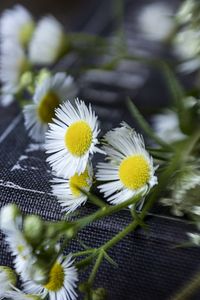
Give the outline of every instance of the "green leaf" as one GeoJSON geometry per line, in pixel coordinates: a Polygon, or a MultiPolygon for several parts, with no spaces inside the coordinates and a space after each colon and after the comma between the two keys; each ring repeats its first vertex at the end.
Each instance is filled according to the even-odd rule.
{"type": "Polygon", "coordinates": [[[103,250],[104,256],[107,261],[112,265],[117,268],[118,266],[118,264],[108,255],[106,251],[103,250]]]}

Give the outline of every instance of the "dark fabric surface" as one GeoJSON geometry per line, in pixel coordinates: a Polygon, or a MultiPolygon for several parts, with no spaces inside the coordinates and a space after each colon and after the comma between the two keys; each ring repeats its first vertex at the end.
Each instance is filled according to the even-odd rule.
{"type": "MultiPolygon", "coordinates": [[[[168,210],[156,205],[148,217],[146,221],[149,226],[147,231],[140,229],[128,236],[108,253],[119,264],[118,268],[113,267],[106,262],[102,264],[97,279],[98,286],[102,286],[108,289],[108,299],[120,300],[125,299],[149,300],[153,299],[163,300],[167,299],[195,273],[199,267],[200,250],[196,248],[174,248],[175,245],[180,244],[186,240],[185,232],[194,230],[185,220],[177,219],[170,216],[168,210]]],[[[45,161],[46,156],[41,146],[31,141],[28,137],[23,124],[23,117],[16,103],[7,108],[0,108],[0,206],[13,202],[17,203],[24,213],[36,213],[45,219],[56,220],[62,218],[61,209],[55,198],[51,194],[49,181],[51,177],[50,170],[45,161]]],[[[114,72],[111,76],[117,76],[114,84],[105,80],[100,83],[98,77],[95,83],[88,74],[78,79],[82,86],[80,95],[92,104],[100,118],[103,132],[117,125],[123,120],[127,121],[136,126],[130,117],[124,102],[126,95],[130,95],[134,97],[136,104],[146,112],[154,110],[158,106],[165,106],[168,100],[167,93],[164,93],[163,82],[157,73],[149,70],[143,66],[137,64],[130,66],[124,63],[125,67],[114,72]],[[136,76],[128,88],[126,84],[122,85],[119,79],[123,76],[136,76]],[[150,101],[153,97],[154,101],[150,101]]],[[[100,245],[110,238],[127,225],[130,219],[129,210],[125,210],[120,213],[93,224],[79,233],[79,237],[86,245],[94,247],[100,245]]],[[[129,41],[134,41],[138,49],[142,49],[147,55],[163,55],[164,50],[158,45],[141,41],[129,26],[135,12],[131,1],[127,1],[128,8],[126,13],[125,26],[129,41]]],[[[93,25],[94,15],[102,15],[96,7],[93,2],[91,10],[88,14],[84,16],[77,27],[90,31],[91,27],[95,32],[106,33],[111,17],[105,7],[107,1],[102,1],[102,9],[105,13],[103,25],[96,22],[96,29],[93,25]]],[[[11,265],[11,257],[5,244],[2,235],[0,235],[0,264],[11,265]]],[[[78,65],[76,57],[69,56],[63,59],[54,70],[78,65]]],[[[82,250],[79,242],[73,241],[67,251],[82,250]]],[[[90,213],[94,208],[87,204],[82,213],[90,213]]],[[[200,295],[195,298],[199,299],[200,295]]]]}

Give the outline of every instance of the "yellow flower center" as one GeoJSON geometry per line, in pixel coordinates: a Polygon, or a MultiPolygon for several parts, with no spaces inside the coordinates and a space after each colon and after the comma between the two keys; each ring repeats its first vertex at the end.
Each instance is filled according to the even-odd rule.
{"type": "Polygon", "coordinates": [[[121,181],[125,186],[126,188],[131,189],[137,190],[138,189],[145,185],[148,181],[150,177],[150,168],[148,163],[146,159],[141,155],[133,155],[123,160],[120,165],[119,170],[119,177],[121,181]]]}
{"type": "Polygon", "coordinates": [[[65,144],[70,153],[77,157],[84,155],[88,150],[89,149],[92,142],[92,131],[90,127],[86,122],[81,120],[74,123],[69,126],[66,132],[65,137],[65,144]]]}
{"type": "Polygon", "coordinates": [[[79,189],[89,188],[89,183],[88,185],[89,176],[87,168],[82,174],[78,175],[77,173],[73,176],[70,178],[69,183],[70,188],[73,195],[76,196],[80,196],[81,193],[79,189]]]}
{"type": "Polygon", "coordinates": [[[17,247],[18,252],[21,254],[22,254],[25,249],[24,245],[19,244],[17,247]]]}
{"type": "Polygon", "coordinates": [[[60,102],[58,96],[53,92],[51,91],[47,94],[46,94],[40,102],[38,109],[38,115],[40,119],[43,123],[50,123],[55,115],[55,109],[59,106],[60,102]]]}
{"type": "Polygon", "coordinates": [[[47,289],[47,290],[55,292],[59,290],[63,287],[64,279],[64,271],[62,265],[59,263],[55,263],[51,270],[50,271],[49,278],[49,282],[43,287],[47,289]]]}
{"type": "Polygon", "coordinates": [[[23,25],[20,30],[19,35],[19,39],[20,43],[24,46],[26,46],[30,40],[35,27],[33,22],[30,21],[29,23],[23,25]]]}

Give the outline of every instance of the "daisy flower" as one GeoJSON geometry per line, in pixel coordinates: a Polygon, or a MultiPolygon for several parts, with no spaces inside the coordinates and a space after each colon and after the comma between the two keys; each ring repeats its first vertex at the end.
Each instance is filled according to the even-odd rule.
{"type": "Polygon", "coordinates": [[[30,43],[29,48],[29,55],[30,61],[36,64],[43,64],[47,65],[52,64],[59,58],[63,51],[65,40],[64,31],[62,25],[52,16],[47,16],[42,18],[38,24],[34,32],[33,37],[30,43]]]}
{"type": "Polygon", "coordinates": [[[37,85],[33,99],[33,104],[25,106],[24,109],[25,126],[27,129],[31,138],[39,142],[43,142],[45,137],[45,133],[48,128],[48,123],[52,122],[52,118],[54,117],[55,112],[55,108],[57,108],[64,98],[72,99],[76,96],[77,92],[77,88],[72,77],[70,76],[66,76],[65,73],[58,73],[53,76],[45,79],[37,85]]]}
{"type": "Polygon", "coordinates": [[[17,280],[16,276],[13,270],[10,268],[6,266],[0,266],[0,299],[4,299],[4,296],[5,298],[7,292],[11,290],[16,284],[17,280]]]}
{"type": "Polygon", "coordinates": [[[75,291],[76,283],[78,280],[78,276],[76,268],[73,266],[73,262],[70,254],[64,259],[61,255],[53,266],[49,274],[49,281],[44,285],[38,284],[32,281],[25,281],[23,285],[24,289],[27,293],[36,294],[43,298],[49,296],[49,300],[73,300],[77,299],[77,295],[75,291]]]}
{"type": "Polygon", "coordinates": [[[166,110],[165,113],[155,115],[152,120],[153,122],[153,126],[157,135],[161,138],[163,139],[164,138],[167,136],[168,140],[168,142],[175,142],[181,140],[185,138],[185,136],[181,131],[179,126],[179,122],[178,117],[176,113],[170,110],[166,110]]]}
{"type": "Polygon", "coordinates": [[[87,196],[78,189],[82,189],[86,191],[89,191],[92,185],[93,173],[92,167],[91,164],[88,164],[85,171],[82,174],[78,175],[77,173],[73,176],[68,179],[61,178],[55,177],[52,181],[53,184],[52,187],[53,194],[57,197],[59,202],[63,208],[63,211],[65,211],[68,213],[72,212],[78,208],[80,206],[86,202],[87,198],[87,196]]]}
{"type": "Polygon", "coordinates": [[[182,25],[188,22],[189,22],[193,21],[194,17],[194,12],[197,11],[198,11],[198,2],[194,0],[185,0],[181,5],[176,15],[176,20],[182,25]]]}
{"type": "Polygon", "coordinates": [[[0,66],[0,79],[2,83],[1,103],[5,106],[9,105],[14,99],[14,95],[18,90],[19,81],[22,74],[27,70],[29,65],[24,52],[20,45],[9,40],[5,40],[1,43],[0,66]]]}
{"type": "Polygon", "coordinates": [[[159,41],[164,39],[169,35],[173,28],[173,23],[172,18],[173,12],[171,7],[165,3],[161,3],[155,2],[157,3],[152,3],[145,6],[140,12],[138,18],[138,26],[139,28],[143,33],[146,37],[146,38],[159,41]]]}
{"type": "Polygon", "coordinates": [[[34,29],[34,22],[32,17],[30,13],[21,5],[15,5],[12,9],[8,9],[4,11],[1,17],[0,24],[0,28],[1,28],[0,32],[2,40],[5,39],[15,40],[24,46],[28,43],[31,37],[32,33],[34,29]]]}
{"type": "Polygon", "coordinates": [[[170,186],[170,192],[168,198],[162,198],[160,201],[163,205],[171,207],[171,211],[173,215],[179,216],[183,216],[185,214],[189,214],[197,217],[200,213],[200,209],[199,200],[197,196],[200,191],[200,179],[199,160],[195,159],[193,163],[184,164],[180,169],[176,171],[176,175],[172,182],[170,186]]]}
{"type": "Polygon", "coordinates": [[[16,230],[7,234],[5,239],[7,243],[9,246],[11,252],[14,257],[14,265],[17,273],[21,275],[22,278],[26,279],[30,278],[31,266],[35,263],[36,259],[32,254],[32,248],[28,243],[23,234],[20,230],[16,230]]]}
{"type": "Polygon", "coordinates": [[[11,252],[14,257],[14,262],[15,268],[18,274],[25,278],[29,278],[29,272],[33,263],[34,263],[36,259],[32,254],[32,248],[27,241],[21,230],[22,226],[22,218],[17,208],[13,205],[7,205],[1,209],[0,218],[1,216],[0,229],[4,232],[5,236],[5,240],[9,246],[11,252]]]}
{"type": "Polygon", "coordinates": [[[108,201],[113,204],[118,204],[140,194],[144,196],[157,182],[157,178],[154,174],[156,168],[154,167],[152,158],[145,149],[145,146],[142,137],[129,127],[123,124],[121,128],[117,128],[109,132],[105,136],[105,140],[107,144],[104,149],[108,156],[107,158],[108,162],[104,163],[99,163],[97,166],[98,171],[96,176],[97,180],[106,182],[98,187],[102,193],[103,192],[108,201]]]}
{"type": "Polygon", "coordinates": [[[89,156],[96,152],[103,152],[95,146],[98,142],[97,137],[100,131],[98,127],[97,117],[92,109],[90,104],[88,108],[84,102],[77,99],[74,106],[68,101],[56,109],[56,119],[54,119],[54,123],[50,124],[50,128],[46,135],[46,149],[48,154],[52,154],[47,159],[56,175],[66,178],[72,177],[76,173],[79,175],[85,171],[88,162],[89,156]]]}

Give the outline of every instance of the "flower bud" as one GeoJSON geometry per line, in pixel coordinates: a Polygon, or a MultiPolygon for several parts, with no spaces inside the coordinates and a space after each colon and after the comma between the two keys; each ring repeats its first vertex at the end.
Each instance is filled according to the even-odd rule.
{"type": "Polygon", "coordinates": [[[31,278],[35,283],[44,285],[45,284],[48,282],[48,278],[49,270],[47,266],[44,263],[40,262],[35,262],[37,263],[33,264],[31,269],[30,276],[31,278]]]}
{"type": "Polygon", "coordinates": [[[92,292],[92,300],[102,300],[106,299],[106,294],[107,294],[105,289],[103,288],[98,288],[92,292]]]}
{"type": "Polygon", "coordinates": [[[1,230],[5,232],[12,231],[18,228],[22,225],[22,217],[20,211],[16,205],[14,204],[10,204],[3,207],[0,212],[0,226],[1,230]]]}
{"type": "Polygon", "coordinates": [[[39,243],[41,239],[43,234],[44,228],[42,220],[38,216],[34,215],[29,215],[31,216],[26,216],[24,222],[24,232],[27,239],[34,244],[35,244],[39,243]]]}
{"type": "Polygon", "coordinates": [[[36,78],[36,84],[38,85],[42,84],[45,79],[46,81],[46,79],[51,77],[51,72],[47,69],[43,68],[39,73],[36,78]]]}
{"type": "Polygon", "coordinates": [[[31,85],[33,82],[33,73],[30,71],[26,71],[28,72],[23,73],[20,79],[20,88],[27,88],[27,86],[31,85]]]}
{"type": "Polygon", "coordinates": [[[78,289],[79,287],[79,291],[83,293],[85,293],[89,291],[90,289],[90,284],[89,286],[88,282],[82,282],[84,283],[80,283],[78,289]]]}

